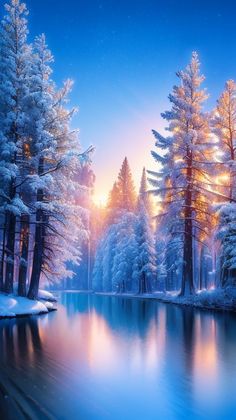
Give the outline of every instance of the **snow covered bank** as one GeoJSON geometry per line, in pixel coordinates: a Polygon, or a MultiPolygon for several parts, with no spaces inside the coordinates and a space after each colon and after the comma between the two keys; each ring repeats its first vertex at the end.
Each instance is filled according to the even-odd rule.
{"type": "Polygon", "coordinates": [[[206,290],[200,291],[195,295],[184,297],[179,296],[177,292],[168,292],[166,293],[158,292],[150,294],[133,294],[129,293],[123,294],[111,293],[97,292],[96,294],[100,294],[112,296],[131,298],[148,299],[154,299],[165,303],[169,303],[187,306],[192,306],[198,308],[215,310],[219,310],[236,311],[236,287],[229,287],[225,289],[220,289],[206,290]]]}
{"type": "Polygon", "coordinates": [[[7,295],[0,293],[0,318],[10,318],[19,316],[34,315],[42,314],[47,313],[50,311],[55,310],[52,303],[50,302],[33,301],[26,298],[13,295],[7,295]]]}
{"type": "Polygon", "coordinates": [[[229,287],[225,289],[216,289],[199,291],[194,295],[186,297],[178,296],[178,293],[162,293],[153,295],[158,299],[164,302],[196,307],[199,308],[217,310],[221,310],[236,311],[236,288],[229,287]]]}
{"type": "Polygon", "coordinates": [[[40,300],[44,300],[50,302],[57,302],[57,300],[55,296],[51,293],[45,290],[39,289],[38,296],[38,297],[40,300]]]}

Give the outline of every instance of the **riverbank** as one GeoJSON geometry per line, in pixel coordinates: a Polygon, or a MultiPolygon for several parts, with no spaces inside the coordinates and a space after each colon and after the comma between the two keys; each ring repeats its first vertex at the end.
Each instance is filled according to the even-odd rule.
{"type": "Polygon", "coordinates": [[[194,295],[190,295],[186,297],[179,296],[179,292],[159,292],[148,294],[140,294],[124,293],[124,294],[104,292],[94,292],[98,295],[106,295],[125,298],[148,299],[153,299],[164,303],[168,303],[185,306],[189,306],[202,309],[224,311],[231,311],[236,312],[236,287],[229,287],[225,289],[215,289],[199,291],[194,295]]]}
{"type": "Polygon", "coordinates": [[[47,300],[43,292],[41,298],[39,292],[39,300],[31,300],[27,298],[14,295],[7,295],[3,293],[0,293],[0,319],[9,318],[13,318],[23,316],[39,315],[48,313],[48,312],[56,310],[53,303],[57,300],[49,301],[53,295],[49,296],[47,300]]]}

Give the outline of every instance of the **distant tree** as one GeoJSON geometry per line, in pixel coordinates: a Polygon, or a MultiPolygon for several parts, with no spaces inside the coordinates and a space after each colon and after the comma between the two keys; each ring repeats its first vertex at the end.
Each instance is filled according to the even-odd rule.
{"type": "Polygon", "coordinates": [[[97,292],[99,292],[103,291],[103,265],[102,261],[103,261],[105,237],[101,237],[96,249],[95,259],[93,268],[92,279],[92,289],[97,292]]]}
{"type": "Polygon", "coordinates": [[[137,245],[137,249],[134,268],[133,278],[135,278],[138,284],[138,293],[142,294],[145,293],[151,293],[153,289],[154,283],[156,279],[156,258],[154,238],[153,232],[151,227],[150,218],[149,214],[144,202],[140,196],[138,212],[138,219],[136,225],[135,233],[137,245]]]}
{"type": "Polygon", "coordinates": [[[151,223],[152,205],[150,197],[148,193],[148,187],[145,167],[143,168],[137,205],[137,221],[135,227],[135,235],[137,244],[137,248],[134,266],[133,278],[137,283],[137,290],[139,294],[149,293],[153,290],[156,277],[156,257],[155,248],[154,235],[151,223]]]}
{"type": "Polygon", "coordinates": [[[110,194],[109,203],[109,208],[116,210],[135,211],[136,202],[137,198],[131,172],[127,158],[125,158],[122,164],[122,166],[119,172],[117,181],[114,183],[113,188],[110,194]]]}
{"type": "Polygon", "coordinates": [[[148,191],[149,191],[149,187],[148,183],[146,170],[145,167],[143,169],[140,186],[138,201],[138,207],[140,203],[141,204],[144,204],[145,208],[147,212],[150,217],[153,215],[153,205],[151,196],[148,191]]]}
{"type": "Polygon", "coordinates": [[[113,290],[119,293],[124,293],[130,291],[135,291],[134,281],[134,271],[136,259],[137,258],[138,246],[136,235],[136,231],[137,219],[134,213],[128,212],[124,212],[116,225],[116,244],[114,249],[114,253],[112,269],[112,276],[113,290]]]}
{"type": "Polygon", "coordinates": [[[75,199],[75,203],[82,209],[87,211],[81,211],[81,216],[82,222],[86,231],[84,235],[79,235],[78,242],[78,246],[81,252],[80,262],[79,266],[73,268],[76,274],[72,279],[64,279],[64,287],[69,288],[87,290],[91,288],[91,270],[94,262],[95,244],[97,232],[95,226],[97,216],[92,199],[95,180],[95,175],[90,164],[86,163],[81,165],[75,177],[74,181],[76,189],[74,193],[75,199]]]}
{"type": "Polygon", "coordinates": [[[96,289],[101,289],[105,291],[109,291],[113,290],[122,293],[128,291],[132,286],[132,282],[133,266],[137,249],[137,245],[134,231],[136,218],[135,214],[137,199],[131,172],[127,158],[125,158],[118,176],[117,180],[114,184],[109,196],[105,225],[99,243],[98,241],[93,273],[93,284],[96,289]]]}
{"type": "Polygon", "coordinates": [[[120,207],[121,199],[121,193],[116,181],[113,185],[112,189],[109,194],[108,204],[108,208],[113,209],[117,209],[120,207]]]}

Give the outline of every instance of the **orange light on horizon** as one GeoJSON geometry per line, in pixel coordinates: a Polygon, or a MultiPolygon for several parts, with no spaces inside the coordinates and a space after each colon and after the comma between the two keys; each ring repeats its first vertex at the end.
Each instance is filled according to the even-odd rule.
{"type": "Polygon", "coordinates": [[[99,194],[94,194],[93,197],[93,201],[96,206],[100,208],[105,208],[107,206],[108,196],[106,193],[97,193],[99,194]]]}

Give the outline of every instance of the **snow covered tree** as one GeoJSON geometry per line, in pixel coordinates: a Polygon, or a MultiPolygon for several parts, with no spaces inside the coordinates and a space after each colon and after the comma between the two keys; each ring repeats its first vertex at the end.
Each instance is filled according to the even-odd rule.
{"type": "Polygon", "coordinates": [[[133,276],[134,268],[138,250],[137,246],[136,233],[135,228],[136,230],[137,219],[134,213],[129,212],[125,212],[121,217],[116,225],[117,237],[116,244],[114,250],[114,257],[112,269],[112,274],[113,290],[119,293],[124,293],[130,291],[134,291],[135,289],[133,282],[134,277],[133,276]]]}
{"type": "Polygon", "coordinates": [[[119,204],[119,208],[122,209],[129,211],[133,211],[135,209],[136,201],[136,194],[134,185],[131,172],[128,161],[126,156],[123,162],[121,169],[118,176],[117,185],[121,195],[121,200],[119,204]]]}
{"type": "Polygon", "coordinates": [[[25,129],[26,115],[25,111],[27,94],[28,94],[29,70],[31,59],[31,49],[27,44],[27,23],[26,19],[27,11],[25,4],[21,4],[19,0],[11,0],[5,7],[7,13],[1,24],[0,57],[0,117],[1,121],[0,125],[1,141],[0,149],[2,189],[2,206],[4,215],[3,228],[3,239],[1,274],[1,289],[3,286],[3,273],[4,259],[6,256],[5,277],[5,291],[10,294],[13,290],[13,284],[15,265],[15,244],[16,218],[27,212],[27,208],[22,203],[17,186],[17,179],[19,172],[25,139],[29,136],[25,129]]]}
{"type": "Polygon", "coordinates": [[[95,288],[107,291],[113,290],[122,293],[129,290],[132,286],[132,280],[133,266],[135,258],[135,251],[137,247],[134,229],[134,220],[136,220],[135,212],[136,204],[136,195],[133,181],[127,158],[125,158],[118,176],[117,180],[114,184],[110,194],[107,209],[107,214],[105,224],[105,229],[99,242],[97,248],[93,273],[93,284],[95,288]]]}
{"type": "Polygon", "coordinates": [[[217,149],[218,148],[220,164],[218,165],[217,178],[218,183],[217,188],[219,195],[217,201],[222,203],[222,205],[219,204],[219,223],[218,236],[221,246],[220,257],[221,263],[221,271],[220,280],[223,287],[229,284],[236,284],[236,254],[235,250],[236,236],[236,177],[235,179],[236,170],[236,85],[233,80],[226,81],[225,89],[218,101],[217,106],[212,121],[213,130],[218,139],[217,149]]]}
{"type": "Polygon", "coordinates": [[[153,215],[153,206],[151,196],[148,191],[149,189],[147,178],[147,175],[145,167],[143,169],[140,186],[138,201],[138,206],[143,203],[147,212],[150,217],[153,215]]]}
{"type": "Polygon", "coordinates": [[[96,234],[94,223],[95,214],[94,207],[92,200],[93,188],[94,190],[95,175],[89,163],[81,164],[81,167],[75,177],[74,181],[78,186],[75,193],[75,202],[77,206],[87,210],[81,213],[82,222],[86,230],[86,235],[80,235],[79,242],[78,242],[81,252],[80,265],[74,268],[76,275],[73,279],[67,279],[63,282],[65,288],[89,290],[91,289],[91,271],[93,264],[95,248],[96,234]]]}
{"type": "Polygon", "coordinates": [[[151,224],[151,219],[152,207],[150,197],[148,193],[148,188],[145,168],[143,168],[137,206],[137,221],[135,227],[135,234],[137,245],[136,258],[135,258],[133,278],[138,284],[137,290],[139,294],[148,293],[152,291],[156,277],[156,260],[154,236],[151,224]]]}
{"type": "Polygon", "coordinates": [[[123,161],[117,180],[113,186],[113,188],[110,194],[109,208],[116,210],[120,210],[133,211],[135,210],[136,203],[136,199],[137,199],[133,180],[127,157],[123,161]]]}
{"type": "Polygon", "coordinates": [[[136,216],[130,212],[123,212],[112,224],[108,226],[99,242],[96,253],[93,275],[93,286],[95,290],[109,292],[114,291],[120,293],[126,292],[132,288],[132,281],[133,269],[137,248],[135,233],[136,216]]]}
{"type": "Polygon", "coordinates": [[[117,184],[117,182],[114,182],[112,189],[109,194],[108,204],[108,208],[112,209],[116,209],[119,208],[120,204],[121,198],[120,190],[117,184]]]}
{"type": "Polygon", "coordinates": [[[99,242],[96,249],[95,259],[94,264],[92,276],[92,289],[97,292],[99,292],[103,291],[103,259],[105,244],[104,245],[105,239],[105,237],[102,237],[99,242]]]}
{"type": "Polygon", "coordinates": [[[155,187],[153,192],[162,197],[166,223],[168,224],[170,234],[177,237],[183,253],[183,266],[181,290],[181,295],[193,294],[195,290],[194,277],[193,245],[195,240],[201,242],[201,233],[208,234],[208,213],[207,187],[209,183],[207,164],[210,146],[210,133],[207,115],[202,113],[202,106],[207,97],[205,91],[200,89],[204,77],[200,75],[199,69],[200,65],[197,54],[194,52],[190,63],[185,70],[177,73],[180,82],[179,86],[174,86],[173,93],[168,96],[173,108],[161,115],[169,122],[168,129],[172,136],[165,138],[155,131],[156,143],[159,153],[153,152],[153,156],[161,167],[160,172],[156,173],[152,182],[155,187]]]}
{"type": "Polygon", "coordinates": [[[18,278],[18,295],[25,296],[27,292],[27,281],[31,274],[28,297],[32,299],[37,298],[39,283],[43,275],[50,280],[64,275],[67,271],[66,261],[72,261],[79,264],[79,251],[78,240],[85,230],[82,221],[83,208],[75,202],[75,189],[83,188],[75,183],[74,177],[83,162],[89,160],[90,149],[85,153],[81,153],[77,133],[69,128],[70,122],[75,110],[67,110],[65,104],[72,85],[71,81],[66,82],[61,90],[57,90],[51,78],[51,68],[52,56],[47,47],[44,35],[37,37],[33,45],[27,45],[27,35],[26,6],[18,0],[12,0],[5,6],[7,13],[1,24],[0,55],[0,184],[1,238],[0,287],[8,293],[13,292],[13,281],[18,278]]]}
{"type": "Polygon", "coordinates": [[[75,175],[80,168],[82,159],[86,158],[86,154],[81,154],[77,133],[69,128],[70,122],[75,110],[66,110],[65,104],[73,83],[69,79],[60,91],[56,91],[54,85],[50,79],[51,70],[49,66],[52,58],[45,42],[45,36],[36,39],[35,46],[36,55],[35,66],[35,73],[38,89],[33,97],[37,97],[36,124],[34,132],[34,142],[39,152],[36,161],[36,173],[31,180],[31,185],[34,189],[36,201],[34,205],[36,222],[32,269],[28,297],[32,299],[37,298],[40,278],[42,273],[50,281],[72,275],[72,271],[67,269],[67,263],[79,264],[80,258],[80,252],[78,244],[79,236],[83,234],[84,229],[82,221],[82,215],[83,209],[75,202],[79,186],[75,180],[75,175]]]}

